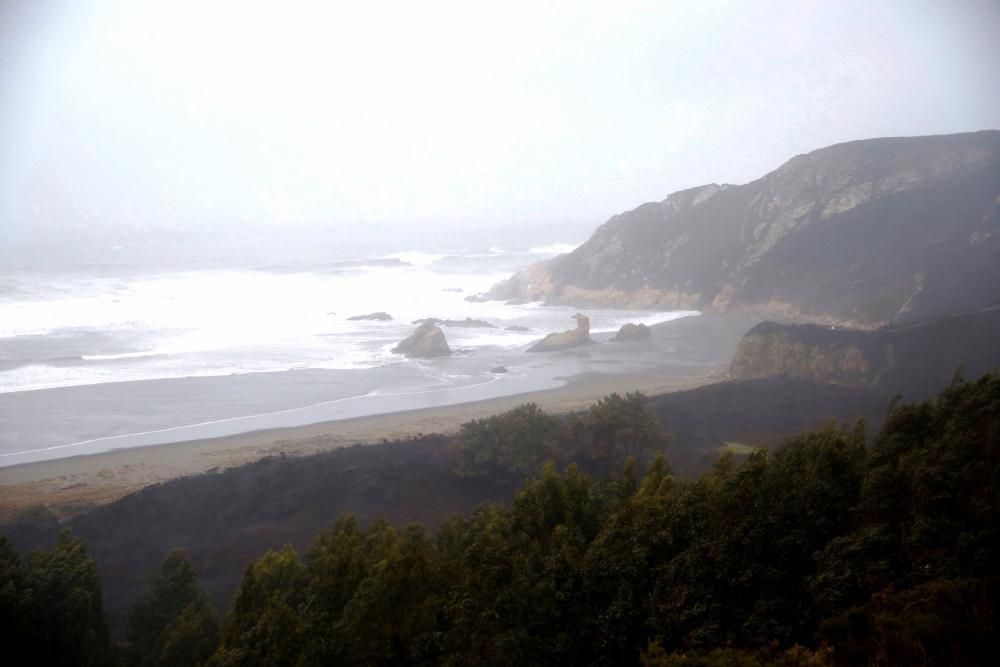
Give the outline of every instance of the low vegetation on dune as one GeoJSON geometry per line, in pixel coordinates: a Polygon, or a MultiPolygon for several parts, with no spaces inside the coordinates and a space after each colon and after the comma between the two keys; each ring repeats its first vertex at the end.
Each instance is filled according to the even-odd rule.
{"type": "Polygon", "coordinates": [[[611,396],[574,421],[555,420],[531,405],[466,425],[455,448],[456,463],[466,475],[490,475],[496,465],[508,469],[541,468],[507,506],[488,504],[430,531],[418,524],[395,528],[383,519],[365,525],[344,514],[301,554],[291,547],[270,551],[249,564],[229,610],[220,618],[197,586],[194,572],[181,551],[172,552],[150,579],[147,592],[129,614],[124,643],[113,645],[104,618],[98,572],[83,543],[66,533],[51,550],[19,555],[6,540],[0,541],[0,622],[9,630],[8,649],[42,664],[228,665],[413,664],[641,664],[653,666],[772,665],[997,664],[995,604],[1000,600],[1000,376],[988,375],[975,382],[957,382],[932,402],[894,406],[879,434],[869,441],[864,422],[801,434],[774,452],[754,451],[739,465],[725,453],[711,472],[694,481],[676,478],[661,451],[667,440],[641,395],[611,396]],[[578,453],[569,443],[602,455],[587,457],[596,478],[569,461],[578,453]]]}

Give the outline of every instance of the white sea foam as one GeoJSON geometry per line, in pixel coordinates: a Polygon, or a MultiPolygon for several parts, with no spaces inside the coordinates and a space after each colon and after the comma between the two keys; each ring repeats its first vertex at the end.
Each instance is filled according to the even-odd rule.
{"type": "Polygon", "coordinates": [[[149,351],[128,352],[116,354],[107,354],[81,355],[81,359],[85,361],[106,361],[137,358],[160,355],[166,353],[158,350],[147,350],[149,351]]]}
{"type": "MultiPolygon", "coordinates": [[[[444,328],[452,348],[517,350],[553,331],[569,329],[574,308],[544,307],[537,303],[511,306],[499,302],[471,303],[464,300],[465,295],[484,291],[510,274],[501,248],[493,247],[488,256],[453,256],[447,266],[438,263],[441,255],[418,252],[395,253],[407,265],[358,264],[348,271],[331,272],[244,270],[193,271],[111,278],[54,278],[45,283],[25,282],[26,287],[0,299],[0,338],[32,337],[62,341],[58,357],[80,357],[80,364],[47,364],[48,350],[42,350],[36,358],[10,358],[0,349],[0,359],[17,361],[16,367],[0,372],[0,393],[121,381],[278,371],[304,368],[359,369],[406,362],[390,350],[414,329],[413,321],[424,317],[484,319],[497,327],[492,329],[444,328]],[[348,318],[377,311],[390,312],[393,321],[353,321],[348,318]],[[529,332],[505,331],[512,324],[531,328],[529,332]],[[98,350],[90,337],[97,332],[103,337],[98,350]]],[[[695,313],[588,310],[594,332],[614,331],[627,321],[652,324],[695,313]]],[[[572,248],[567,243],[531,249],[538,254],[572,248]]]]}
{"type": "Polygon", "coordinates": [[[540,246],[536,246],[529,248],[529,252],[533,254],[540,255],[553,256],[561,254],[569,253],[579,247],[580,243],[575,244],[561,243],[553,243],[540,246]]]}
{"type": "MultiPolygon", "coordinates": [[[[452,403],[557,386],[566,375],[612,367],[605,361],[590,362],[617,346],[595,346],[596,353],[555,357],[521,354],[527,346],[551,332],[571,329],[576,308],[465,302],[466,295],[480,293],[534,261],[574,249],[572,244],[531,245],[527,239],[505,238],[492,247],[414,246],[414,251],[387,254],[400,247],[382,246],[368,250],[367,257],[321,252],[304,259],[267,256],[258,269],[237,268],[190,270],[196,263],[178,262],[183,270],[137,273],[135,266],[129,271],[96,264],[91,275],[0,270],[0,401],[11,406],[45,403],[46,411],[11,409],[0,439],[0,453],[23,452],[0,460],[0,465],[78,453],[327,420],[378,412],[452,403]],[[158,396],[159,384],[137,385],[136,393],[82,389],[19,397],[15,392],[141,380],[238,375],[268,373],[266,378],[170,385],[174,387],[271,387],[265,392],[171,393],[169,401],[139,401],[136,396],[158,396]],[[442,327],[451,347],[458,352],[451,358],[412,361],[390,352],[414,327],[413,321],[425,317],[487,320],[494,328],[442,327]],[[378,310],[392,314],[392,321],[350,320],[378,310]],[[496,364],[509,368],[508,374],[489,373],[496,364]],[[116,404],[104,400],[106,396],[126,396],[116,404]],[[80,399],[93,400],[85,410],[78,407],[80,399]],[[529,331],[507,331],[514,324],[529,331]],[[311,368],[341,372],[310,373],[311,368]]],[[[690,313],[584,309],[595,333],[615,331],[624,322],[660,323],[690,313]]]]}
{"type": "Polygon", "coordinates": [[[444,255],[433,254],[416,251],[405,251],[395,253],[388,255],[388,258],[394,259],[398,259],[403,262],[411,265],[423,267],[428,266],[442,259],[444,255]]]}

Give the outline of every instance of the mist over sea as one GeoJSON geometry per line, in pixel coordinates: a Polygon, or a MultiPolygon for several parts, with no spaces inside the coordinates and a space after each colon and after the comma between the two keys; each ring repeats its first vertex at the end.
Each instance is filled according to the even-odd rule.
{"type": "MultiPolygon", "coordinates": [[[[537,304],[472,303],[465,300],[531,263],[575,248],[574,239],[540,240],[535,244],[487,245],[472,235],[464,240],[452,234],[445,238],[368,238],[363,242],[317,236],[292,243],[282,237],[212,240],[175,246],[166,243],[110,244],[63,256],[39,254],[31,264],[0,271],[0,393],[127,381],[311,369],[366,369],[409,362],[390,352],[420,318],[463,319],[467,317],[489,321],[497,328],[447,328],[449,344],[465,354],[524,346],[549,331],[570,328],[572,309],[544,308],[537,304]],[[390,312],[392,321],[351,320],[376,311],[390,312]],[[506,331],[509,326],[528,327],[530,332],[506,331]]],[[[594,312],[592,328],[611,331],[627,320],[658,321],[661,313],[594,312]]]]}
{"type": "MultiPolygon", "coordinates": [[[[568,375],[595,370],[586,355],[561,359],[522,353],[531,343],[549,332],[571,328],[572,308],[465,301],[530,263],[572,250],[580,239],[508,234],[502,244],[488,234],[410,239],[370,233],[363,244],[344,238],[228,238],[189,244],[147,240],[117,244],[82,244],[77,248],[8,259],[0,272],[0,466],[112,448],[203,437],[471,400],[559,386],[568,375]],[[413,321],[425,317],[487,320],[494,328],[444,328],[454,357],[434,360],[407,360],[390,350],[414,329],[413,321]],[[350,320],[378,310],[391,314],[392,321],[350,320]],[[509,366],[507,375],[489,372],[499,363],[509,366]]],[[[626,322],[661,323],[693,313],[589,309],[593,333],[612,332],[626,322]]],[[[629,370],[605,359],[599,370],[629,370]]]]}

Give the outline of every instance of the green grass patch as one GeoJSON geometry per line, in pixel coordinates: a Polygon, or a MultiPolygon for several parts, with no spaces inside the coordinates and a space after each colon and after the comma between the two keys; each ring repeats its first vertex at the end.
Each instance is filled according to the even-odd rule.
{"type": "Polygon", "coordinates": [[[724,442],[719,448],[720,453],[730,452],[735,455],[749,455],[763,448],[760,447],[737,442],[724,442]]]}

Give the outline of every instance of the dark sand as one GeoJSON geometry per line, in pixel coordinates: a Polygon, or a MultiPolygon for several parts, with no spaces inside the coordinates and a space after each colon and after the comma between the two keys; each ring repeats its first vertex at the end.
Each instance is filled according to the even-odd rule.
{"type": "MultiPolygon", "coordinates": [[[[243,464],[271,455],[299,456],[359,443],[371,444],[423,434],[456,432],[461,423],[506,410],[531,400],[552,413],[579,409],[612,392],[642,391],[650,395],[698,387],[722,378],[740,336],[758,320],[701,316],[666,324],[660,334],[663,353],[673,352],[674,361],[663,365],[650,364],[641,372],[588,372],[569,377],[563,386],[477,400],[473,394],[452,404],[341,419],[285,428],[265,428],[244,433],[141,446],[8,466],[0,468],[0,521],[30,506],[46,505],[63,515],[76,513],[91,505],[110,502],[147,485],[243,464]]],[[[131,391],[130,382],[117,387],[104,386],[103,391],[131,391]]],[[[623,348],[613,354],[646,356],[637,347],[633,353],[623,348]]],[[[598,346],[612,353],[612,344],[598,346]]],[[[245,376],[233,381],[246,382],[245,376]]]]}
{"type": "Polygon", "coordinates": [[[667,378],[654,375],[624,375],[594,374],[573,378],[563,387],[454,405],[367,416],[289,428],[264,430],[217,438],[112,450],[105,452],[0,468],[0,520],[9,518],[24,508],[43,504],[54,508],[59,514],[72,514],[88,505],[109,502],[146,486],[175,478],[243,464],[271,455],[304,455],[359,443],[370,444],[422,434],[456,432],[461,423],[507,410],[531,400],[551,412],[563,412],[586,407],[596,400],[612,392],[641,391],[654,394],[697,387],[719,379],[718,371],[689,376],[667,378]]]}

